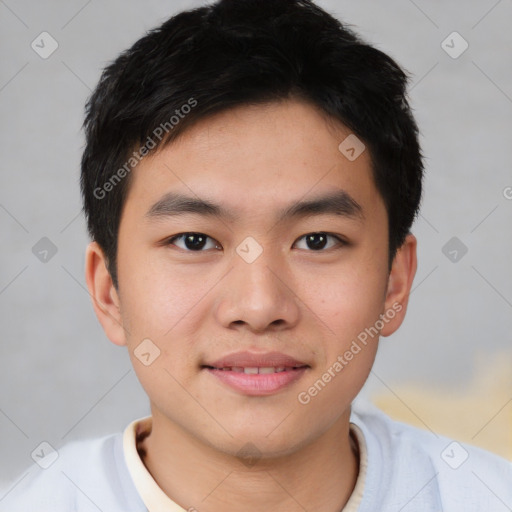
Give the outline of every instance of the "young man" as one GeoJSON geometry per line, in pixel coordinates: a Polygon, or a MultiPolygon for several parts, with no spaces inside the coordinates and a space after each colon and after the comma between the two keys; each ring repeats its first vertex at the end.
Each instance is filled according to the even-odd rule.
{"type": "Polygon", "coordinates": [[[394,333],[403,321],[416,268],[416,239],[409,231],[419,207],[423,169],[417,129],[405,95],[406,75],[392,59],[367,44],[308,0],[222,0],[213,5],[181,13],[144,37],[107,68],[88,104],[85,124],[87,141],[82,163],[82,193],[92,242],[86,252],[86,278],[96,314],[111,342],[128,348],[135,371],[151,402],[151,416],[130,423],[123,434],[69,444],[50,467],[23,480],[0,504],[1,511],[106,511],[293,512],[503,511],[512,509],[512,468],[508,462],[486,452],[392,421],[381,412],[351,407],[371,370],[380,337],[394,333]]]}

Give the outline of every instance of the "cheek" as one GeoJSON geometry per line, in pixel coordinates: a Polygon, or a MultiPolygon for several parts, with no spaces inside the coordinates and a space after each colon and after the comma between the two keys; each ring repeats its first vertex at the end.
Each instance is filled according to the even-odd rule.
{"type": "Polygon", "coordinates": [[[330,370],[330,375],[324,377],[330,381],[317,404],[327,404],[331,400],[347,400],[347,405],[357,394],[367,378],[374,361],[378,344],[378,332],[374,329],[382,310],[385,298],[386,276],[385,272],[363,268],[359,271],[340,273],[340,279],[324,279],[321,287],[304,287],[309,290],[308,298],[311,308],[322,321],[323,329],[323,355],[322,360],[314,375],[315,380],[322,377],[323,373],[330,370]]]}
{"type": "Polygon", "coordinates": [[[353,337],[370,325],[374,324],[382,310],[385,298],[386,279],[384,273],[365,271],[360,272],[352,271],[347,273],[340,272],[337,279],[331,275],[322,279],[316,279],[314,285],[310,283],[303,289],[307,296],[307,303],[329,329],[330,334],[341,340],[346,340],[353,337]]]}
{"type": "Polygon", "coordinates": [[[201,278],[197,273],[185,272],[156,264],[138,265],[135,258],[125,265],[123,279],[128,282],[127,292],[122,298],[123,318],[129,331],[128,342],[131,361],[138,378],[149,397],[162,408],[170,396],[184,411],[187,407],[187,395],[183,388],[190,376],[190,370],[196,362],[192,348],[197,337],[195,334],[200,321],[199,316],[204,314],[203,297],[214,284],[211,279],[201,278]],[[151,360],[156,355],[153,361],[147,365],[143,358],[139,359],[142,340],[152,340],[143,353],[150,353],[151,360]]]}
{"type": "Polygon", "coordinates": [[[342,279],[325,281],[323,289],[317,288],[315,293],[309,292],[308,301],[316,306],[311,307],[321,320],[324,327],[322,345],[323,353],[318,365],[300,391],[301,395],[297,396],[299,410],[307,412],[304,417],[305,422],[311,421],[311,428],[315,427],[312,418],[321,418],[325,428],[329,427],[350,404],[357,395],[364,384],[371,370],[378,347],[378,335],[370,336],[366,330],[375,325],[381,313],[384,300],[383,292],[385,278],[376,274],[372,276],[368,272],[360,274],[345,275],[342,279]]]}
{"type": "Polygon", "coordinates": [[[146,337],[153,338],[163,343],[167,339],[172,338],[173,332],[181,331],[190,322],[189,317],[200,304],[202,299],[214,283],[207,275],[198,268],[186,268],[175,265],[171,266],[166,263],[164,258],[154,258],[150,261],[133,252],[129,257],[119,262],[119,273],[120,285],[123,289],[122,299],[123,319],[129,324],[130,336],[135,338],[146,337]]]}

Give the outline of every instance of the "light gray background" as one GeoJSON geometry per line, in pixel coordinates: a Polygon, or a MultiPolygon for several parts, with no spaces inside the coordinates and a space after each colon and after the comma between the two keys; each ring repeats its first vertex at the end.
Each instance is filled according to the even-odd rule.
{"type": "MultiPolygon", "coordinates": [[[[0,348],[0,484],[10,484],[32,461],[29,455],[43,439],[57,448],[74,439],[121,431],[128,422],[149,412],[147,400],[133,373],[126,351],[109,343],[96,319],[84,284],[84,252],[87,241],[79,194],[79,161],[83,144],[81,129],[84,103],[98,79],[103,66],[151,28],[179,10],[203,4],[195,1],[140,1],[100,0],[44,1],[0,0],[0,118],[1,122],[0,257],[0,306],[2,341],[0,348]],[[58,40],[59,48],[45,61],[31,49],[31,42],[44,30],[58,40]],[[40,262],[31,249],[45,235],[57,246],[58,253],[46,263],[40,262]]],[[[467,386],[478,367],[502,351],[510,353],[512,325],[512,200],[507,200],[503,191],[512,186],[512,58],[512,0],[415,1],[409,0],[367,1],[323,0],[318,3],[353,26],[367,40],[392,56],[414,76],[409,95],[420,127],[426,162],[425,193],[421,216],[413,228],[419,240],[419,266],[407,318],[399,332],[382,342],[374,372],[365,391],[414,383],[438,389],[458,389],[467,386]],[[450,58],[440,43],[455,30],[469,42],[469,49],[457,59],[450,58]],[[444,255],[441,248],[455,235],[469,248],[467,254],[455,264],[444,255]]]]}

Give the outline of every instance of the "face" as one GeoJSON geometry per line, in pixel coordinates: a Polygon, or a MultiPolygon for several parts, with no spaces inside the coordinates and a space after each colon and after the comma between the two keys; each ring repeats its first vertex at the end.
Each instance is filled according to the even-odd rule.
{"type": "Polygon", "coordinates": [[[143,161],[134,170],[119,229],[118,252],[119,290],[114,289],[105,268],[101,251],[93,242],[87,251],[87,279],[101,323],[112,342],[127,345],[135,371],[151,402],[154,421],[168,422],[214,448],[233,455],[248,441],[256,445],[261,452],[285,455],[311,442],[340,422],[348,422],[350,404],[366,380],[376,355],[378,336],[372,333],[390,334],[401,324],[415,267],[415,242],[412,235],[396,257],[390,277],[388,270],[388,234],[386,209],[372,178],[370,156],[366,149],[355,160],[347,158],[337,147],[351,132],[344,126],[328,120],[315,108],[298,100],[253,107],[239,107],[195,124],[178,140],[143,161]]]}

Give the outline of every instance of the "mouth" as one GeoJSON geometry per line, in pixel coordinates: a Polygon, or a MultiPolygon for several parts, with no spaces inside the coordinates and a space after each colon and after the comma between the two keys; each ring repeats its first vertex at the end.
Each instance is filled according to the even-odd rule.
{"type": "Polygon", "coordinates": [[[203,365],[202,368],[213,370],[226,371],[238,373],[242,373],[251,375],[262,374],[267,374],[280,373],[288,371],[298,370],[307,368],[310,366],[306,365],[287,367],[225,367],[218,367],[203,365]]]}
{"type": "Polygon", "coordinates": [[[269,352],[243,351],[229,354],[215,361],[209,361],[201,366],[201,370],[206,372],[224,387],[234,390],[238,393],[251,396],[264,396],[273,394],[286,388],[297,382],[312,366],[291,356],[280,352],[269,352]]]}

